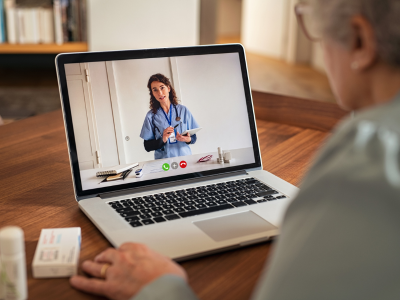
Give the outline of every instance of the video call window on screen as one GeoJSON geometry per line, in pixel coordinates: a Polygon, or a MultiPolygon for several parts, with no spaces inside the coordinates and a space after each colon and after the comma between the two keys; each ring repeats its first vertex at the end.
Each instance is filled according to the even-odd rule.
{"type": "Polygon", "coordinates": [[[83,190],[140,181],[255,163],[248,113],[238,52],[219,54],[124,60],[66,64],[65,69],[78,160],[83,190]],[[219,146],[231,158],[228,163],[222,164],[217,162],[219,146]],[[116,171],[115,178],[96,177],[97,172],[116,171]]]}

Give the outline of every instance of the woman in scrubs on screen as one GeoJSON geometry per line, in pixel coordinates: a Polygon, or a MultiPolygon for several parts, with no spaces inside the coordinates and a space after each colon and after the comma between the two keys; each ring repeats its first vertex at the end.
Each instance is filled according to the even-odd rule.
{"type": "Polygon", "coordinates": [[[140,137],[144,139],[144,147],[147,152],[154,151],[154,158],[159,159],[182,156],[191,155],[190,145],[195,143],[197,139],[196,133],[190,137],[189,133],[182,135],[181,133],[187,130],[198,128],[199,126],[191,113],[185,106],[178,104],[178,100],[174,89],[171,84],[169,79],[162,74],[158,73],[150,77],[147,86],[150,92],[150,110],[146,115],[141,132],[140,137]]]}

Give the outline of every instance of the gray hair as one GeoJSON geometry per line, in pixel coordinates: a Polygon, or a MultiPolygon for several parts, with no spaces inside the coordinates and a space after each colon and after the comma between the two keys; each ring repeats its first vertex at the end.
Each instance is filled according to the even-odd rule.
{"type": "Polygon", "coordinates": [[[397,67],[400,67],[400,0],[313,0],[312,3],[315,10],[316,20],[320,27],[322,33],[344,44],[348,44],[352,35],[351,29],[349,23],[351,17],[358,14],[364,16],[371,24],[374,30],[377,41],[378,53],[379,57],[384,61],[397,67]]]}

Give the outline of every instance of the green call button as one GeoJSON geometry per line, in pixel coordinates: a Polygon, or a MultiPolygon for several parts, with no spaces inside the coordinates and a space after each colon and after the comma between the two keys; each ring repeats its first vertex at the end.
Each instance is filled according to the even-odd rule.
{"type": "Polygon", "coordinates": [[[170,165],[168,163],[164,163],[162,166],[162,167],[164,171],[168,171],[170,169],[170,165]]]}

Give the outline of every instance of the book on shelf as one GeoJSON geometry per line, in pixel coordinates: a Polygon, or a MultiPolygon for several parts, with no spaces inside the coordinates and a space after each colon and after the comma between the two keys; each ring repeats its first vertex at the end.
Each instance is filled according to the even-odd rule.
{"type": "Polygon", "coordinates": [[[58,44],[62,44],[64,40],[63,39],[62,23],[61,4],[61,0],[54,0],[53,5],[54,20],[54,24],[55,42],[58,44]]]}
{"type": "Polygon", "coordinates": [[[37,12],[35,9],[27,8],[21,8],[17,10],[17,16],[18,40],[19,44],[34,44],[38,43],[39,39],[38,20],[37,12]]]}
{"type": "Polygon", "coordinates": [[[53,14],[51,8],[43,8],[22,8],[17,10],[17,26],[19,30],[18,39],[19,43],[23,44],[54,43],[53,20],[53,14]]]}
{"type": "Polygon", "coordinates": [[[5,28],[5,24],[4,7],[3,0],[0,0],[0,43],[4,43],[6,40],[5,28]]]}
{"type": "Polygon", "coordinates": [[[8,43],[13,44],[17,43],[17,22],[16,13],[15,0],[4,0],[4,6],[6,22],[6,29],[7,41],[8,43]]]}
{"type": "Polygon", "coordinates": [[[87,42],[87,11],[86,6],[87,8],[87,4],[86,0],[84,1],[78,1],[78,8],[80,12],[79,19],[79,36],[81,41],[86,42],[87,42]]]}
{"type": "Polygon", "coordinates": [[[68,8],[70,1],[68,0],[60,0],[61,14],[61,19],[62,33],[62,37],[63,41],[67,41],[69,40],[68,21],[68,14],[67,16],[68,8]]]}
{"type": "Polygon", "coordinates": [[[72,40],[81,40],[79,27],[80,27],[79,5],[79,0],[70,0],[70,5],[68,8],[68,12],[71,17],[69,18],[68,19],[67,25],[67,29],[69,33],[69,38],[72,40]]]}
{"type": "Polygon", "coordinates": [[[40,42],[46,44],[54,43],[54,30],[53,21],[54,23],[53,10],[50,8],[39,8],[39,26],[40,38],[40,42]]]}
{"type": "Polygon", "coordinates": [[[0,42],[7,42],[11,44],[21,43],[22,44],[49,44],[53,43],[62,44],[66,42],[74,42],[85,41],[86,37],[86,0],[0,0],[0,38],[0,42]],[[2,35],[2,27],[5,31],[2,35]],[[1,13],[4,7],[4,14],[1,13]]]}

